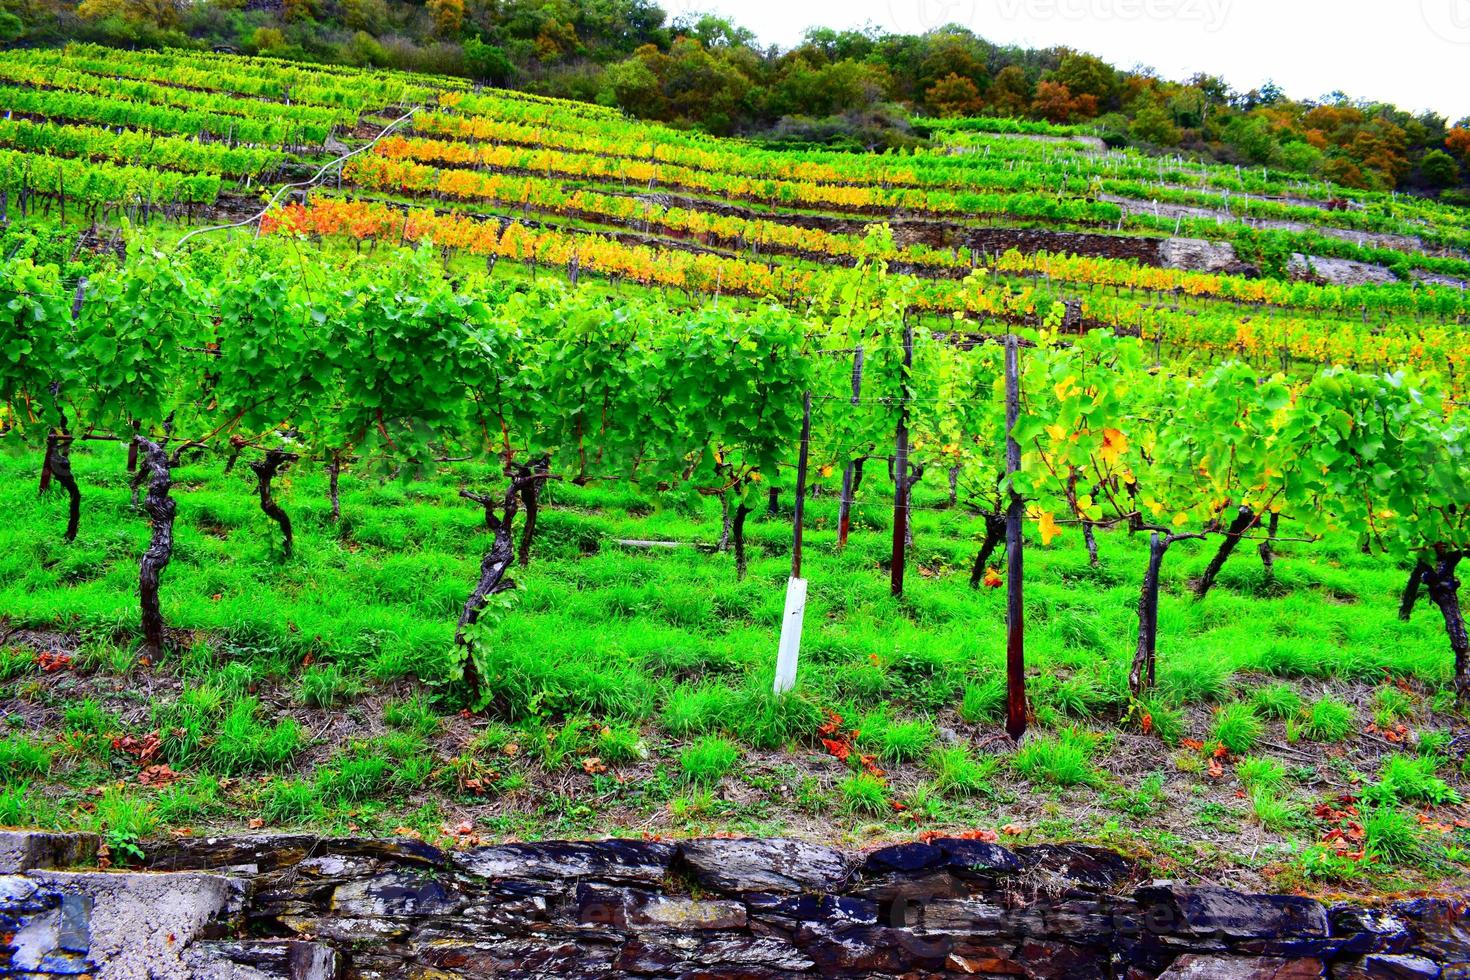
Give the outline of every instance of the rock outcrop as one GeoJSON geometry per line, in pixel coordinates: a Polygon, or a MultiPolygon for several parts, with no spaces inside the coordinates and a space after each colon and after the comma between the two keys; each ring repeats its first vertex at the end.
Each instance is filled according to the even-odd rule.
{"type": "Polygon", "coordinates": [[[1041,845],[1013,850],[979,840],[945,839],[898,844],[860,854],[797,840],[708,839],[674,843],[632,840],[520,843],[445,852],[417,841],[330,840],[291,835],[176,840],[152,844],[142,868],[125,871],[67,870],[96,854],[95,838],[0,833],[0,976],[253,980],[311,980],[533,976],[742,977],[975,975],[1085,979],[1470,977],[1470,925],[1460,898],[1418,899],[1375,907],[1324,904],[1303,897],[1241,894],[1223,888],[1144,879],[1136,864],[1110,851],[1079,845],[1041,845]]]}

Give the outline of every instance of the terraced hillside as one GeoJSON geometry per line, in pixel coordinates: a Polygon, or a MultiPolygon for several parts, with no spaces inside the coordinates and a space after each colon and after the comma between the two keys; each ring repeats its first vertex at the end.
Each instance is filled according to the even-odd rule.
{"type": "Polygon", "coordinates": [[[0,189],[5,216],[0,391],[5,407],[0,493],[15,521],[0,532],[0,707],[13,730],[0,743],[0,822],[102,830],[119,859],[158,834],[267,825],[454,839],[740,830],[869,840],[945,830],[1016,841],[1089,839],[1143,855],[1160,874],[1212,874],[1253,886],[1378,889],[1463,882],[1470,845],[1461,695],[1470,688],[1455,568],[1470,544],[1466,396],[1470,213],[1418,199],[1348,190],[1287,175],[1111,151],[1083,133],[979,119],[940,128],[929,148],[899,155],[777,150],[629,121],[611,110],[432,78],[217,55],[75,48],[0,53],[0,189]],[[810,583],[795,691],[772,689],[788,577],[810,583]],[[1026,659],[1007,649],[1006,592],[1025,603],[1026,659]]]}

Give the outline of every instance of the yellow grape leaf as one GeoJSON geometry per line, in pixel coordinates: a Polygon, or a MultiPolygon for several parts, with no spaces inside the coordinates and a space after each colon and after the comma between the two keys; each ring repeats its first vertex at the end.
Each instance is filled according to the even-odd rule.
{"type": "Polygon", "coordinates": [[[988,588],[998,588],[1003,584],[1004,580],[1000,573],[995,568],[987,568],[983,578],[983,585],[988,588]]]}
{"type": "Polygon", "coordinates": [[[1103,431],[1103,443],[1099,454],[1108,465],[1116,465],[1127,450],[1128,444],[1126,434],[1119,430],[1106,427],[1103,431]]]}
{"type": "Polygon", "coordinates": [[[821,466],[820,471],[820,476],[824,478],[829,477],[833,471],[833,466],[829,464],[821,466]]]}
{"type": "Polygon", "coordinates": [[[1042,536],[1044,546],[1049,546],[1053,539],[1061,535],[1062,531],[1055,521],[1054,516],[1051,512],[1042,512],[1039,521],[1039,529],[1042,536]]]}
{"type": "Polygon", "coordinates": [[[1046,431],[1050,438],[1055,442],[1062,442],[1066,436],[1066,430],[1061,426],[1057,424],[1047,426],[1046,431]]]}
{"type": "Polygon", "coordinates": [[[1058,400],[1064,400],[1070,395],[1076,384],[1075,379],[1069,376],[1059,383],[1054,386],[1054,392],[1058,400]]]}
{"type": "Polygon", "coordinates": [[[1181,512],[1174,516],[1172,523],[1174,527],[1181,527],[1189,522],[1189,515],[1185,513],[1181,512]]]}

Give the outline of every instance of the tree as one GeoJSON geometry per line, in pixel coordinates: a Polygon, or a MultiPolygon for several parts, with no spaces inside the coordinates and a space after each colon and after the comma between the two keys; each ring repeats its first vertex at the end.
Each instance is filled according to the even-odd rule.
{"type": "Polygon", "coordinates": [[[464,43],[464,60],[466,69],[472,77],[497,85],[507,85],[515,78],[516,70],[502,47],[485,43],[477,37],[470,37],[464,43]]]}
{"type": "Polygon", "coordinates": [[[1150,104],[1141,109],[1135,116],[1129,128],[1129,134],[1134,140],[1159,146],[1176,146],[1181,138],[1181,131],[1173,122],[1168,112],[1156,104],[1150,104]]]}
{"type": "Polygon", "coordinates": [[[1010,65],[1001,70],[995,77],[987,94],[987,101],[992,111],[999,115],[1017,117],[1025,115],[1032,101],[1033,91],[1031,84],[1023,69],[1015,65],[1010,65]]]}
{"type": "Polygon", "coordinates": [[[1076,118],[1090,118],[1095,115],[1097,106],[1095,97],[1088,95],[1074,96],[1065,84],[1052,81],[1043,81],[1037,86],[1036,95],[1031,107],[1031,113],[1057,124],[1068,124],[1076,118]]]}
{"type": "Polygon", "coordinates": [[[463,0],[427,0],[426,9],[434,21],[436,32],[444,37],[457,37],[462,29],[465,11],[463,0]]]}
{"type": "Polygon", "coordinates": [[[1425,180],[1434,187],[1445,188],[1453,186],[1459,182],[1460,168],[1455,159],[1446,152],[1437,149],[1426,153],[1421,161],[1420,170],[1425,180]]]}
{"type": "Polygon", "coordinates": [[[1445,147],[1452,154],[1460,159],[1466,166],[1470,166],[1470,127],[1456,127],[1450,131],[1445,141],[1445,147]]]}
{"type": "Polygon", "coordinates": [[[966,77],[951,73],[938,81],[925,92],[925,100],[936,113],[943,117],[953,117],[973,115],[979,112],[983,104],[980,93],[973,81],[966,77]]]}
{"type": "Polygon", "coordinates": [[[1323,165],[1324,156],[1321,150],[1304,141],[1293,141],[1283,145],[1280,154],[1281,164],[1286,170],[1308,175],[1316,175],[1323,165]]]}
{"type": "Polygon", "coordinates": [[[1068,53],[1053,74],[1053,80],[1065,86],[1075,96],[1092,96],[1100,107],[1107,105],[1116,97],[1119,85],[1117,70],[1096,56],[1078,53],[1068,53]]]}
{"type": "Polygon", "coordinates": [[[635,116],[647,119],[666,119],[668,112],[668,102],[663,96],[659,79],[648,63],[648,59],[636,55],[626,60],[610,66],[604,76],[605,89],[609,94],[613,103],[635,116]]]}
{"type": "Polygon", "coordinates": [[[1243,116],[1232,120],[1225,129],[1225,140],[1233,149],[1252,162],[1259,164],[1267,164],[1273,161],[1279,149],[1278,145],[1265,119],[1257,116],[1243,116]]]}

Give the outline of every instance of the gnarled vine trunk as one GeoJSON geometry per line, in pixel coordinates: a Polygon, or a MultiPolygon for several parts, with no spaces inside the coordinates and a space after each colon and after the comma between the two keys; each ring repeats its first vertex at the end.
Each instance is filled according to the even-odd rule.
{"type": "Polygon", "coordinates": [[[268,450],[263,460],[253,461],[248,465],[256,477],[261,510],[280,526],[283,538],[283,557],[288,559],[293,555],[294,537],[291,519],[273,498],[273,481],[276,475],[298,458],[296,454],[279,450],[268,450]]]}
{"type": "Polygon", "coordinates": [[[737,576],[737,580],[743,580],[747,569],[747,561],[744,532],[745,522],[751,510],[743,501],[737,507],[732,526],[737,576]]]}
{"type": "Polygon", "coordinates": [[[844,471],[841,497],[839,505],[837,549],[842,550],[848,541],[851,525],[851,513],[856,494],[862,481],[866,458],[861,457],[848,464],[844,471]]]}
{"type": "Polygon", "coordinates": [[[134,479],[135,490],[143,484],[147,484],[143,508],[149,520],[151,531],[150,542],[140,562],[139,588],[141,625],[146,647],[155,654],[162,652],[165,633],[160,601],[160,581],[171,560],[173,547],[173,526],[178,506],[171,496],[173,462],[163,444],[154,442],[140,435],[135,437],[134,446],[137,451],[140,467],[134,479]]]}
{"type": "Polygon", "coordinates": [[[1275,580],[1274,573],[1274,543],[1277,536],[1279,525],[1279,514],[1273,511],[1269,520],[1267,537],[1258,545],[1258,553],[1262,562],[1264,579],[1264,584],[1268,587],[1274,584],[1275,580]]]}
{"type": "Polygon", "coordinates": [[[531,548],[539,511],[539,495],[547,474],[549,465],[549,458],[542,457],[528,466],[522,466],[517,469],[517,478],[521,487],[519,493],[526,515],[521,537],[518,558],[521,567],[529,567],[531,548]],[[531,479],[540,475],[543,479],[531,479]]]}
{"type": "Polygon", "coordinates": [[[1006,522],[1003,516],[984,513],[985,535],[973,565],[970,580],[970,587],[975,590],[980,587],[991,556],[1005,539],[1006,533],[1006,522]]]}
{"type": "Polygon", "coordinates": [[[1410,621],[1420,593],[1426,571],[1433,573],[1420,561],[1411,571],[1402,596],[1399,611],[1399,619],[1406,622],[1410,621]]]}
{"type": "Polygon", "coordinates": [[[456,646],[465,649],[464,678],[471,690],[479,691],[481,684],[467,632],[478,622],[490,596],[514,588],[514,582],[505,576],[516,556],[513,527],[518,501],[526,487],[533,486],[552,477],[544,471],[534,471],[521,466],[511,477],[502,500],[463,489],[459,496],[482,505],[486,526],[492,533],[491,546],[483,556],[478,580],[466,600],[458,621],[455,637],[456,646]],[[501,511],[496,513],[497,502],[501,511]]]}
{"type": "Polygon", "coordinates": [[[1161,568],[1167,551],[1172,544],[1184,537],[1201,537],[1197,535],[1165,535],[1156,531],[1151,534],[1149,557],[1137,607],[1139,630],[1135,655],[1129,675],[1130,690],[1136,698],[1146,689],[1153,688],[1155,681],[1157,626],[1161,568]]]}
{"type": "Polygon", "coordinates": [[[1458,701],[1463,705],[1470,697],[1470,679],[1467,675],[1467,669],[1470,665],[1470,640],[1458,595],[1459,581],[1456,575],[1458,565],[1464,553],[1452,552],[1444,555],[1432,566],[1425,566],[1421,577],[1426,591],[1442,614],[1454,657],[1455,687],[1458,701]]]}
{"type": "Polygon", "coordinates": [[[63,540],[69,543],[74,541],[79,531],[81,496],[79,486],[72,472],[70,457],[71,436],[53,434],[48,437],[46,472],[68,493],[68,518],[63,540]]]}
{"type": "Polygon", "coordinates": [[[728,551],[730,544],[732,517],[728,491],[720,493],[722,527],[721,534],[716,547],[717,552],[722,553],[728,551]]]}
{"type": "Polygon", "coordinates": [[[333,523],[340,522],[339,480],[341,468],[340,456],[333,454],[327,465],[327,471],[329,479],[328,491],[330,506],[330,517],[333,523]]]}
{"type": "Polygon", "coordinates": [[[1094,525],[1090,522],[1084,521],[1082,525],[1082,529],[1085,546],[1089,556],[1089,563],[1092,568],[1099,568],[1099,554],[1094,525]]]}
{"type": "Polygon", "coordinates": [[[1258,524],[1258,518],[1253,509],[1247,506],[1241,506],[1227,531],[1223,540],[1196,587],[1195,592],[1197,598],[1204,598],[1211,589],[1224,565],[1241,541],[1242,536],[1258,524]]]}

